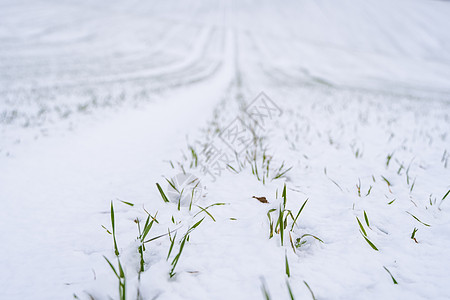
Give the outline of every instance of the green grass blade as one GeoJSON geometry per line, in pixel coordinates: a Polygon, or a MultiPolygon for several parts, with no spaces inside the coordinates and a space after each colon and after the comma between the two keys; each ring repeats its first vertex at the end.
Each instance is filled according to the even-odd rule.
{"type": "Polygon", "coordinates": [[[111,200],[111,210],[110,214],[111,218],[112,230],[114,234],[115,231],[115,219],[114,210],[113,203],[111,200]]]}
{"type": "Polygon", "coordinates": [[[283,212],[284,212],[281,207],[281,204],[280,207],[278,222],[280,226],[279,228],[280,232],[281,245],[283,246],[284,242],[284,231],[283,216],[283,212]]]}
{"type": "Polygon", "coordinates": [[[289,233],[289,237],[291,246],[294,252],[295,254],[296,252],[293,240],[290,231],[289,233]]]}
{"type": "Polygon", "coordinates": [[[100,226],[105,229],[108,234],[113,234],[103,225],[100,226]]]}
{"type": "Polygon", "coordinates": [[[229,164],[227,164],[227,167],[234,171],[237,175],[239,172],[234,169],[236,168],[234,168],[229,164]]]}
{"type": "Polygon", "coordinates": [[[361,232],[361,234],[366,241],[372,248],[373,249],[376,251],[379,251],[377,247],[361,232]]]}
{"type": "Polygon", "coordinates": [[[166,260],[168,260],[173,249],[173,248],[175,241],[177,233],[176,232],[174,236],[171,240],[171,243],[168,253],[166,260]]]}
{"type": "Polygon", "coordinates": [[[119,259],[118,258],[119,273],[120,278],[125,278],[125,274],[119,259]]]}
{"type": "Polygon", "coordinates": [[[113,203],[111,200],[111,219],[112,229],[113,237],[114,247],[115,255],[118,256],[119,256],[118,246],[117,245],[115,231],[115,215],[114,210],[113,203]]]}
{"type": "Polygon", "coordinates": [[[158,184],[160,183],[156,183],[156,185],[159,191],[164,202],[168,203],[169,201],[162,189],[160,185],[158,184]]]}
{"type": "Polygon", "coordinates": [[[385,181],[390,188],[391,184],[389,180],[383,176],[381,176],[384,181],[385,181]]]}
{"type": "Polygon", "coordinates": [[[143,242],[143,243],[147,243],[155,240],[165,236],[169,234],[167,233],[163,234],[162,234],[158,236],[151,238],[143,242]]]}
{"type": "Polygon", "coordinates": [[[270,214],[275,211],[277,210],[273,208],[274,209],[270,209],[267,213],[267,215],[270,219],[270,214]]]}
{"type": "Polygon", "coordinates": [[[291,227],[291,231],[292,231],[294,227],[299,216],[304,208],[306,204],[309,199],[309,198],[305,200],[305,201],[299,210],[295,218],[291,227]]]}
{"type": "Polygon", "coordinates": [[[176,256],[172,262],[172,268],[169,274],[171,278],[172,277],[176,274],[174,271],[183,251],[186,240],[189,238],[189,229],[188,231],[183,238],[181,243],[180,246],[179,252],[176,256]]]}
{"type": "Polygon", "coordinates": [[[393,276],[391,272],[384,266],[382,267],[388,272],[390,276],[393,281],[394,284],[398,284],[398,283],[394,277],[393,276]]]}
{"type": "Polygon", "coordinates": [[[365,236],[367,236],[367,234],[363,226],[357,216],[356,218],[362,232],[364,235],[365,236]]]}
{"type": "MultiPolygon", "coordinates": [[[[205,212],[214,222],[216,222],[215,218],[204,208],[198,205],[196,205],[197,207],[201,209],[201,211],[205,212]]],[[[197,214],[194,216],[195,217],[197,214]]]]}
{"type": "Polygon", "coordinates": [[[295,300],[295,298],[294,298],[292,290],[288,281],[286,279],[286,284],[288,289],[289,295],[291,300],[295,300]]]}
{"type": "Polygon", "coordinates": [[[285,255],[285,271],[287,276],[290,277],[290,270],[288,260],[286,252],[285,255]]]}
{"type": "Polygon", "coordinates": [[[151,229],[154,222],[154,220],[152,220],[148,225],[144,227],[143,234],[142,232],[141,242],[144,241],[144,240],[148,234],[150,230],[151,229]]]}
{"type": "Polygon", "coordinates": [[[230,204],[228,203],[215,203],[213,204],[212,204],[206,207],[206,209],[207,209],[214,206],[220,206],[230,204]]]}
{"type": "Polygon", "coordinates": [[[412,214],[408,212],[406,212],[419,222],[424,225],[428,227],[430,227],[432,226],[423,222],[415,216],[412,214]]]}
{"type": "Polygon", "coordinates": [[[120,279],[120,278],[116,270],[110,261],[104,256],[103,256],[104,258],[107,262],[115,274],[118,279],[120,279]]]}
{"type": "Polygon", "coordinates": [[[415,237],[415,235],[418,230],[417,228],[414,228],[411,236],[411,239],[414,239],[415,237]]]}
{"type": "Polygon", "coordinates": [[[447,192],[443,197],[441,201],[442,201],[450,194],[450,190],[447,191],[447,192]]]}
{"type": "Polygon", "coordinates": [[[202,219],[194,224],[189,230],[190,231],[191,231],[200,225],[204,219],[203,217],[202,219]]]}
{"type": "Polygon", "coordinates": [[[169,184],[176,192],[180,193],[180,192],[176,187],[174,183],[166,178],[165,179],[169,184]]]}
{"type": "Polygon", "coordinates": [[[266,284],[264,278],[261,278],[262,283],[261,288],[262,292],[264,296],[265,300],[270,300],[271,298],[269,293],[266,287],[266,284]]]}
{"type": "Polygon", "coordinates": [[[305,237],[308,236],[309,236],[317,240],[322,243],[324,243],[324,241],[319,238],[318,237],[311,234],[303,234],[300,239],[300,240],[305,237]]]}
{"type": "Polygon", "coordinates": [[[175,232],[182,227],[179,227],[167,233],[157,236],[143,242],[144,244],[160,238],[170,234],[170,233],[175,232]]]}
{"type": "Polygon", "coordinates": [[[369,222],[368,217],[365,210],[364,211],[364,218],[366,223],[368,227],[369,229],[370,227],[370,226],[369,222]]]}
{"type": "Polygon", "coordinates": [[[125,204],[133,207],[135,205],[133,203],[125,201],[118,199],[116,199],[125,204]]]}
{"type": "Polygon", "coordinates": [[[271,179],[274,180],[280,178],[283,176],[293,168],[291,167],[281,173],[279,173],[274,177],[271,179]]]}
{"type": "Polygon", "coordinates": [[[311,294],[313,300],[316,300],[315,296],[312,290],[306,281],[303,281],[306,286],[311,294]]]}

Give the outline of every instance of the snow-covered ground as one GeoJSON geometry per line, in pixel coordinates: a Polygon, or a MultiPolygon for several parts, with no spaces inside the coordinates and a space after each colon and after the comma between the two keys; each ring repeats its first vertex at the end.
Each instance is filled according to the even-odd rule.
{"type": "MultiPolygon", "coordinates": [[[[82,1],[0,1],[0,299],[120,299],[121,286],[129,299],[450,299],[450,194],[450,2],[425,0],[371,1],[342,0],[262,1],[82,1]],[[191,204],[177,206],[178,196],[168,182],[184,173],[195,175],[199,197],[191,204]],[[156,219],[145,238],[138,238],[152,218],[156,219]],[[114,236],[111,221],[111,202],[114,207],[114,236]],[[262,203],[252,196],[263,197],[270,203],[262,203]],[[119,260],[125,274],[120,277],[119,260]]],[[[188,201],[193,194],[182,194],[188,201]]]]}

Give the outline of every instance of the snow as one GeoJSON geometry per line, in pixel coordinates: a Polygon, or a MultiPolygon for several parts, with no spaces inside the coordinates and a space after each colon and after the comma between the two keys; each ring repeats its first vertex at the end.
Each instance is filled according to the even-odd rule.
{"type": "Polygon", "coordinates": [[[118,268],[111,234],[110,204],[114,205],[116,239],[126,277],[127,298],[158,299],[264,299],[264,287],[273,299],[290,299],[288,284],[295,299],[313,299],[309,286],[317,299],[449,299],[450,196],[443,199],[450,187],[450,18],[450,3],[443,1],[405,0],[393,1],[219,1],[109,2],[107,1],[3,1],[0,5],[0,236],[0,299],[119,299],[119,282],[103,255],[118,268]],[[212,176],[201,170],[215,171],[201,151],[204,143],[230,153],[220,133],[238,117],[255,130],[256,142],[246,149],[255,153],[255,160],[245,161],[245,154],[238,155],[239,163],[212,176]],[[170,189],[167,180],[184,171],[198,177],[203,188],[201,198],[191,206],[164,202],[156,183],[167,193],[170,189]],[[247,106],[263,91],[282,112],[264,121],[264,127],[254,127],[247,106]],[[294,216],[307,201],[295,225],[289,216],[283,244],[276,231],[271,239],[268,212],[276,223],[286,184],[286,207],[294,216]],[[164,235],[145,244],[145,271],[138,275],[139,263],[137,217],[142,229],[149,212],[156,220],[146,239],[164,235]],[[191,231],[171,277],[170,272],[185,232],[202,219],[200,225],[191,231]],[[305,234],[315,235],[302,238],[306,242],[297,248],[290,245],[305,234]],[[281,164],[288,172],[273,181],[281,164]],[[261,203],[251,196],[265,196],[270,203],[261,203]],[[172,253],[167,257],[175,232],[176,237],[172,253]],[[289,264],[290,278],[286,273],[286,258],[289,264]],[[264,169],[270,159],[269,175],[264,169]],[[365,237],[379,250],[372,249],[365,237]],[[410,237],[416,227],[415,240],[410,237]]]}

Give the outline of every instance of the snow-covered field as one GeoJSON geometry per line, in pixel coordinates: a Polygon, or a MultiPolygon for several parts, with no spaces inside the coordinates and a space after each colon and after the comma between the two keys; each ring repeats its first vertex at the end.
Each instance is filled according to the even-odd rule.
{"type": "Polygon", "coordinates": [[[450,1],[406,0],[197,1],[94,1],[0,1],[0,299],[450,299],[450,5],[450,1]],[[175,180],[192,173],[187,186],[180,187],[175,180]],[[267,204],[251,197],[265,197],[267,204]]]}

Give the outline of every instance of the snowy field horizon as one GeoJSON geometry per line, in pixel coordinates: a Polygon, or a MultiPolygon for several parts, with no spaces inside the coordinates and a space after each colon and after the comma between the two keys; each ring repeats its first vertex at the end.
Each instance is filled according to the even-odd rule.
{"type": "Polygon", "coordinates": [[[450,1],[429,0],[350,0],[246,1],[228,0],[104,1],[3,0],[0,9],[0,299],[157,299],[161,300],[262,299],[450,299],[450,17],[450,1]]]}

